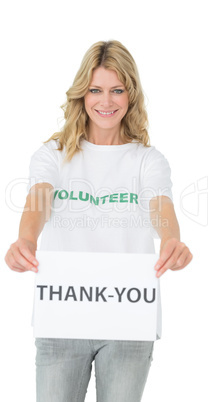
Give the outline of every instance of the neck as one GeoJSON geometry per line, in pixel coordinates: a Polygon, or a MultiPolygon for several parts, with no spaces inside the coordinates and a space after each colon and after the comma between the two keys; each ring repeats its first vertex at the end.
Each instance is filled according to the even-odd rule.
{"type": "Polygon", "coordinates": [[[93,143],[97,145],[119,145],[123,144],[123,143],[120,136],[120,132],[119,130],[120,126],[112,129],[105,129],[97,127],[91,127],[91,125],[90,124],[88,131],[88,141],[93,143]]]}

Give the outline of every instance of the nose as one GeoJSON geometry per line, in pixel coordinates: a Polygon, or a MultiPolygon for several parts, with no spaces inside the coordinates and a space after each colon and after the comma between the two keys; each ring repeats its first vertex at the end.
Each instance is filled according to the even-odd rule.
{"type": "Polygon", "coordinates": [[[110,92],[106,91],[106,92],[103,91],[100,101],[100,105],[106,108],[112,106],[113,102],[112,100],[112,96],[110,92]]]}

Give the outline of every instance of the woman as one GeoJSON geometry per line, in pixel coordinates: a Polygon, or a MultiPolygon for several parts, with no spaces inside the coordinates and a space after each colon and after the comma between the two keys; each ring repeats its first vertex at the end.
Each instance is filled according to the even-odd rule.
{"type": "MultiPolygon", "coordinates": [[[[67,92],[67,102],[63,105],[65,124],[61,132],[56,133],[35,152],[31,159],[29,191],[20,224],[18,240],[12,244],[6,255],[5,260],[11,269],[18,272],[32,271],[38,273],[38,262],[35,258],[38,237],[42,230],[41,249],[99,252],[154,253],[153,234],[161,238],[160,257],[155,267],[158,278],[168,269],[177,270],[184,268],[192,260],[192,255],[184,243],[180,242],[179,227],[174,210],[171,189],[170,168],[167,161],[162,154],[149,144],[147,113],[144,104],[144,98],[136,65],[129,51],[119,41],[97,42],[87,51],[72,86],[67,92]]],[[[151,363],[154,342],[74,339],[44,339],[40,338],[36,340],[37,352],[36,358],[37,372],[37,401],[41,402],[84,401],[91,372],[91,363],[95,361],[96,385],[98,402],[140,402],[151,363]]]]}

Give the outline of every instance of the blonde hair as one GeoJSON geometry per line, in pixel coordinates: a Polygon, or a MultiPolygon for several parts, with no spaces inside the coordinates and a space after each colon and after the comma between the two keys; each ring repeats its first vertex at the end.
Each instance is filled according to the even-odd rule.
{"type": "Polygon", "coordinates": [[[80,143],[83,138],[88,140],[88,124],[89,118],[84,106],[84,97],[88,91],[94,69],[102,66],[107,69],[114,70],[125,87],[128,93],[129,103],[128,110],[121,122],[120,134],[122,142],[126,143],[130,142],[134,139],[141,143],[145,146],[149,146],[148,123],[147,114],[144,103],[144,97],[136,64],[133,58],[127,49],[118,41],[113,40],[107,42],[101,41],[94,44],[87,51],[83,59],[80,67],[74,79],[73,85],[66,91],[67,101],[61,107],[64,112],[65,123],[61,131],[53,134],[46,142],[53,140],[58,140],[58,150],[62,151],[64,146],[66,147],[66,154],[63,162],[70,161],[75,153],[81,151],[80,143]]]}

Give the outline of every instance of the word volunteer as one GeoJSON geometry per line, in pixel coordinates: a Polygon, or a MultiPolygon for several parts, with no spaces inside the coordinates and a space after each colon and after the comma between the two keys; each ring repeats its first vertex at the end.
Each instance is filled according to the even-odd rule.
{"type": "Polygon", "coordinates": [[[138,195],[134,193],[120,193],[110,194],[99,197],[94,197],[90,194],[86,192],[81,191],[77,192],[72,191],[68,192],[67,190],[63,189],[61,190],[56,190],[54,193],[54,201],[57,197],[58,198],[62,200],[66,199],[73,200],[88,201],[96,205],[102,204],[106,204],[106,200],[111,203],[114,202],[118,202],[123,203],[127,202],[134,203],[138,204],[138,195]]]}

